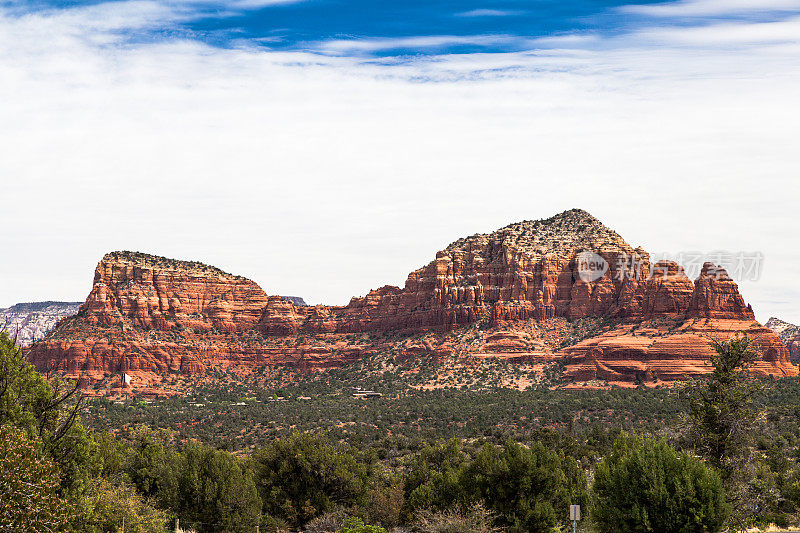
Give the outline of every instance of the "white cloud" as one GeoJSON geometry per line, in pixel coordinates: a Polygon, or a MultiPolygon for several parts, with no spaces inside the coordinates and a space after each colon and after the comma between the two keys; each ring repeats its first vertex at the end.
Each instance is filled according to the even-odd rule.
{"type": "Polygon", "coordinates": [[[447,35],[427,35],[422,36],[391,38],[343,39],[323,41],[311,47],[322,51],[337,53],[370,52],[403,49],[420,49],[441,48],[460,45],[496,46],[504,44],[517,43],[521,44],[530,42],[530,40],[510,35],[471,35],[467,36],[447,35]]]}
{"type": "Polygon", "coordinates": [[[455,15],[465,17],[502,17],[507,16],[516,15],[520,13],[519,11],[511,10],[485,9],[475,9],[467,11],[460,12],[455,15]]]}
{"type": "Polygon", "coordinates": [[[129,1],[103,3],[67,9],[52,9],[14,15],[12,10],[0,8],[4,31],[2,35],[6,46],[10,47],[15,40],[21,45],[28,45],[34,34],[39,35],[42,47],[51,44],[51,39],[79,37],[96,43],[98,40],[107,41],[120,37],[111,33],[117,30],[134,30],[153,27],[167,20],[176,20],[181,16],[174,6],[148,0],[127,0],[129,1]],[[27,33],[27,41],[23,32],[27,33]]]}
{"type": "Polygon", "coordinates": [[[300,3],[308,0],[227,0],[223,2],[219,0],[171,0],[171,4],[178,4],[191,7],[208,6],[216,7],[224,6],[225,10],[235,10],[256,9],[280,5],[284,5],[300,3]]]}
{"type": "Polygon", "coordinates": [[[657,17],[681,17],[727,15],[739,13],[748,13],[786,11],[796,11],[800,9],[800,0],[683,0],[657,4],[629,5],[618,8],[620,12],[657,17]]]}
{"type": "Polygon", "coordinates": [[[588,47],[594,44],[599,44],[602,40],[598,35],[589,33],[581,33],[574,32],[535,38],[530,41],[531,47],[535,49],[542,48],[552,49],[553,48],[561,48],[588,47]]]}
{"type": "Polygon", "coordinates": [[[703,26],[684,28],[671,28],[647,29],[637,32],[637,37],[686,45],[699,45],[704,46],[711,45],[720,46],[750,44],[783,43],[800,43],[800,15],[783,20],[771,22],[749,23],[740,22],[734,23],[719,23],[703,26]]]}
{"type": "MultiPolygon", "coordinates": [[[[256,8],[277,5],[300,3],[307,0],[235,0],[228,2],[228,5],[237,8],[256,8]]],[[[217,0],[207,0],[213,4],[218,3],[217,0]]],[[[192,2],[194,0],[185,0],[188,2],[192,2]]]]}
{"type": "Polygon", "coordinates": [[[436,251],[458,237],[578,206],[589,210],[636,245],[652,250],[760,250],[768,266],[762,279],[742,287],[761,319],[773,314],[800,323],[800,304],[775,298],[775,286],[787,285],[783,294],[799,294],[795,273],[800,255],[794,248],[798,203],[796,138],[800,137],[798,49],[793,44],[748,44],[731,52],[723,39],[695,47],[692,40],[663,39],[657,47],[644,32],[592,40],[587,47],[508,54],[469,54],[396,61],[242,49],[219,49],[187,40],[131,45],[116,31],[128,20],[141,27],[183,15],[149,2],[127,2],[109,14],[87,8],[19,17],[0,13],[0,172],[4,201],[0,216],[0,248],[8,253],[0,264],[0,307],[24,300],[82,299],[89,291],[94,263],[109,249],[133,249],[208,262],[257,280],[269,293],[299,294],[314,302],[340,303],[385,283],[403,284],[406,273],[432,259],[436,251]]]}

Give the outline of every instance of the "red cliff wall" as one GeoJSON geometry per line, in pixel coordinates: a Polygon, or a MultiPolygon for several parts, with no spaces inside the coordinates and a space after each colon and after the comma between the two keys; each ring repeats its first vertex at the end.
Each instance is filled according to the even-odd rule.
{"type": "Polygon", "coordinates": [[[71,373],[131,370],[196,373],[217,365],[241,364],[254,366],[286,364],[306,369],[340,366],[392,345],[390,340],[357,345],[350,337],[360,332],[429,331],[449,332],[478,321],[488,328],[514,330],[516,321],[605,317],[620,324],[619,328],[560,351],[544,351],[536,357],[565,360],[569,379],[581,381],[596,379],[617,381],[681,379],[707,371],[705,364],[711,352],[709,339],[744,331],[754,336],[766,355],[757,368],[760,373],[781,376],[798,374],[785,347],[772,331],[759,325],[726,271],[706,262],[699,278],[693,282],[675,262],[650,263],[645,251],[632,249],[613,232],[596,230],[575,246],[589,246],[606,261],[609,270],[598,279],[583,281],[574,252],[565,248],[556,253],[539,253],[540,237],[524,239],[534,222],[464,239],[439,252],[433,262],[409,274],[403,289],[386,285],[341,307],[299,305],[277,296],[268,296],[256,283],[205,265],[125,252],[110,253],[97,265],[92,290],[77,316],[64,320],[45,340],[32,347],[28,356],[40,369],[57,368],[71,373]]]}

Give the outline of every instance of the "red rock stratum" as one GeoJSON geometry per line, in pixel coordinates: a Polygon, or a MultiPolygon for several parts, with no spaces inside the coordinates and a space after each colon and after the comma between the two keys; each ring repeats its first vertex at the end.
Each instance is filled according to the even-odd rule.
{"type": "Polygon", "coordinates": [[[515,223],[489,234],[473,235],[450,244],[429,264],[409,274],[404,287],[384,286],[341,306],[302,306],[279,296],[268,296],[255,282],[197,262],[178,261],[134,252],[109,252],[96,267],[92,291],[76,316],[64,320],[42,341],[30,348],[29,357],[41,369],[58,369],[77,376],[127,371],[203,373],[212,367],[234,365],[254,366],[288,365],[303,369],[338,367],[368,356],[391,352],[404,361],[424,352],[478,362],[491,357],[517,362],[563,362],[567,380],[579,382],[598,380],[623,383],[683,380],[707,371],[712,342],[742,331],[753,337],[764,355],[754,369],[761,375],[797,376],[786,348],[773,331],[760,325],[725,270],[706,262],[698,279],[690,280],[680,265],[672,262],[651,263],[646,251],[633,247],[585,211],[574,209],[544,220],[515,223]],[[568,330],[593,317],[614,326],[582,333],[580,340],[547,329],[568,330]],[[588,277],[578,255],[588,251],[601,258],[607,270],[588,277]],[[433,332],[425,346],[398,339],[396,333],[433,332]],[[478,330],[469,343],[463,341],[465,327],[478,330]]]}

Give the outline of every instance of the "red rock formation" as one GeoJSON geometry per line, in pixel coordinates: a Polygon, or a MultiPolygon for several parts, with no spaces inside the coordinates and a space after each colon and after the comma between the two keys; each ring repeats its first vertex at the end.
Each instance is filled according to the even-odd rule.
{"type": "Polygon", "coordinates": [[[703,265],[701,273],[696,282],[691,304],[688,311],[689,316],[704,318],[733,319],[745,319],[754,320],[754,314],[751,307],[745,304],[743,299],[738,290],[738,286],[728,275],[727,271],[721,267],[708,262],[703,265]]]}
{"type": "MultiPolygon", "coordinates": [[[[650,265],[646,252],[630,247],[620,236],[583,211],[571,210],[546,220],[513,224],[493,233],[458,240],[439,253],[431,263],[409,274],[404,287],[384,286],[341,307],[299,305],[278,296],[267,296],[256,283],[202,264],[126,252],[108,253],[98,265],[91,293],[77,316],[65,320],[43,341],[31,348],[30,357],[40,368],[56,367],[74,374],[85,372],[147,371],[197,373],[218,365],[290,365],[303,369],[340,366],[393,346],[389,336],[394,332],[434,331],[446,335],[478,321],[494,330],[516,328],[520,321],[574,320],[597,316],[621,322],[620,328],[559,351],[557,346],[529,346],[526,336],[513,332],[487,337],[483,344],[457,350],[449,340],[432,350],[437,356],[496,357],[514,361],[566,360],[568,378],[576,380],[604,379],[609,381],[674,380],[705,372],[710,349],[707,337],[742,331],[758,336],[766,353],[757,370],[768,375],[797,375],[786,349],[772,332],[758,325],[727,272],[707,262],[695,283],[688,279],[680,266],[670,261],[650,265]],[[368,331],[379,340],[355,344],[352,336],[368,331]],[[586,271],[583,253],[588,251],[597,270],[586,271]]],[[[402,347],[396,358],[413,358],[422,353],[415,347],[402,347]]]]}
{"type": "Polygon", "coordinates": [[[790,338],[784,343],[790,354],[790,359],[793,363],[797,363],[800,359],[800,334],[790,338]]]}
{"type": "Polygon", "coordinates": [[[262,342],[255,336],[259,333],[284,336],[296,333],[304,322],[315,315],[314,308],[300,307],[301,313],[291,301],[274,296],[269,298],[255,282],[202,264],[127,252],[114,252],[106,255],[98,264],[91,293],[77,315],[62,322],[46,340],[35,345],[29,352],[29,358],[39,369],[59,369],[75,375],[87,372],[149,371],[194,374],[204,372],[209,366],[239,364],[254,366],[284,364],[305,368],[340,366],[356,360],[362,354],[349,350],[324,348],[296,343],[289,345],[262,342]]]}
{"type": "Polygon", "coordinates": [[[752,338],[762,357],[753,367],[754,373],[764,376],[788,377],[797,375],[797,368],[789,362],[789,353],[774,333],[753,320],[723,319],[690,319],[685,322],[659,328],[642,328],[637,325],[626,325],[604,334],[583,341],[562,351],[567,368],[565,374],[568,379],[575,381],[603,380],[611,382],[657,381],[676,381],[708,372],[711,368],[708,362],[714,351],[712,340],[721,341],[727,340],[737,333],[745,333],[752,338]]]}
{"type": "Polygon", "coordinates": [[[684,315],[691,304],[695,287],[685,274],[681,266],[671,261],[662,261],[654,264],[652,276],[637,288],[639,293],[638,297],[639,306],[636,310],[631,309],[624,315],[640,318],[651,318],[659,316],[680,317],[684,315]]]}
{"type": "Polygon", "coordinates": [[[81,310],[88,323],[106,326],[138,327],[148,329],[168,329],[170,322],[176,321],[187,326],[206,330],[215,329],[222,331],[243,331],[254,326],[260,318],[268,297],[257,284],[245,278],[232,275],[200,263],[174,260],[127,252],[115,252],[106,255],[100,262],[95,271],[93,288],[81,310]]]}
{"type": "Polygon", "coordinates": [[[296,334],[301,328],[307,317],[302,313],[298,312],[297,308],[292,301],[285,300],[278,296],[270,296],[259,320],[257,326],[258,330],[267,335],[272,335],[283,336],[296,334]]]}
{"type": "Polygon", "coordinates": [[[771,317],[764,326],[775,332],[789,351],[792,362],[797,363],[800,359],[800,326],[786,322],[775,317],[771,317]]]}

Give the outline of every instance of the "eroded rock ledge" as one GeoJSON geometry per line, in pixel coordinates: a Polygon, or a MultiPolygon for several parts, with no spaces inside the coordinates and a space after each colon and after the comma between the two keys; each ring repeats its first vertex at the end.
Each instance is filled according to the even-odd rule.
{"type": "Polygon", "coordinates": [[[46,339],[33,346],[28,356],[41,369],[60,369],[75,375],[127,371],[200,373],[215,365],[290,365],[305,369],[337,367],[388,349],[413,355],[407,346],[398,347],[392,337],[395,332],[438,331],[441,342],[424,350],[451,356],[479,359],[495,356],[513,361],[563,361],[567,378],[576,381],[602,380],[617,382],[682,380],[707,371],[712,339],[742,331],[754,336],[765,355],[755,370],[763,375],[789,376],[798,374],[785,346],[771,330],[758,324],[734,281],[718,266],[706,262],[698,279],[691,281],[677,263],[661,262],[651,265],[646,251],[633,247],[585,211],[571,210],[544,220],[515,223],[492,233],[462,238],[438,253],[431,263],[409,274],[404,287],[384,286],[352,300],[347,306],[299,305],[291,298],[267,295],[255,282],[197,262],[178,261],[134,252],[114,252],[106,255],[96,267],[93,288],[77,315],[62,321],[46,339]],[[570,346],[521,346],[515,339],[520,322],[604,317],[620,326],[570,346]],[[603,258],[609,268],[599,279],[584,281],[578,269],[577,254],[588,250],[603,258]],[[487,331],[483,342],[453,351],[447,336],[477,322],[487,331]],[[354,333],[376,333],[370,342],[353,342],[354,333]],[[635,270],[628,259],[635,256],[635,270]]]}

